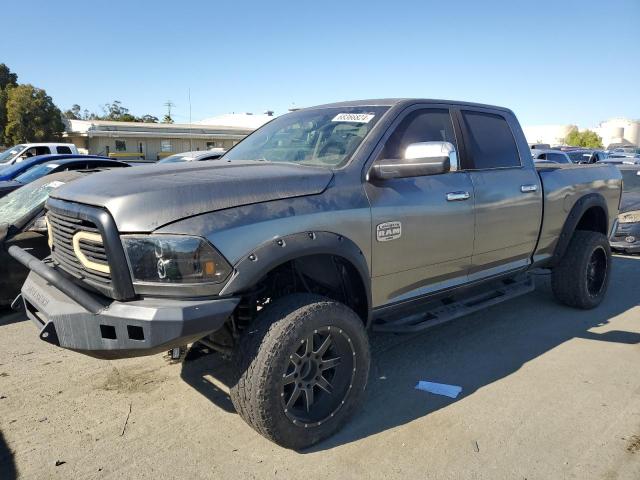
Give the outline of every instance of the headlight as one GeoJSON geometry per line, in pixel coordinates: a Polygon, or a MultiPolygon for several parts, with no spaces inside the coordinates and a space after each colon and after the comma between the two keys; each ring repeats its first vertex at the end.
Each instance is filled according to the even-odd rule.
{"type": "Polygon", "coordinates": [[[618,222],[621,223],[636,223],[640,222],[640,210],[636,210],[638,211],[633,211],[622,213],[618,215],[618,222]]]}
{"type": "Polygon", "coordinates": [[[198,237],[175,235],[147,235],[141,236],[127,235],[121,237],[124,248],[134,282],[147,282],[163,284],[194,284],[211,283],[218,284],[224,281],[229,275],[232,268],[217,250],[205,239],[198,237]]]}

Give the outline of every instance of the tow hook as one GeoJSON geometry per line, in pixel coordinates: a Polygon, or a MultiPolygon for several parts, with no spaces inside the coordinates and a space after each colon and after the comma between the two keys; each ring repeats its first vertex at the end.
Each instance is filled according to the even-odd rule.
{"type": "Polygon", "coordinates": [[[165,356],[167,361],[172,364],[176,363],[180,363],[184,358],[186,354],[187,348],[187,344],[182,346],[176,347],[169,350],[165,356]]]}

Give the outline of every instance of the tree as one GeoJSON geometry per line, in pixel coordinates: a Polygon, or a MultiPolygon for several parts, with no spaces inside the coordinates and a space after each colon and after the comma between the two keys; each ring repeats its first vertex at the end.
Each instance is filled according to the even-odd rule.
{"type": "Polygon", "coordinates": [[[2,144],[3,137],[7,119],[6,114],[6,110],[7,92],[3,89],[0,88],[0,144],[2,144]]]}
{"type": "Polygon", "coordinates": [[[64,112],[64,117],[69,119],[84,120],[103,120],[129,122],[152,123],[158,123],[159,119],[152,115],[148,114],[138,117],[130,113],[128,108],[124,107],[119,100],[114,100],[113,102],[102,105],[101,108],[104,114],[100,115],[95,113],[91,113],[86,109],[83,110],[81,106],[77,104],[72,105],[71,108],[64,112]]]}
{"type": "Polygon", "coordinates": [[[573,128],[565,138],[564,141],[567,145],[590,148],[602,148],[602,138],[594,132],[588,129],[581,132],[576,128],[573,128]]]}
{"type": "Polygon", "coordinates": [[[175,122],[174,121],[170,115],[171,114],[165,114],[163,118],[162,124],[163,123],[167,123],[171,124],[175,122]]]}
{"type": "Polygon", "coordinates": [[[106,103],[102,108],[105,115],[101,118],[105,120],[120,121],[131,121],[129,120],[123,120],[123,117],[128,118],[129,114],[128,108],[124,107],[119,100],[115,100],[111,103],[106,103]]]}
{"type": "Polygon", "coordinates": [[[64,117],[68,119],[80,120],[83,119],[80,105],[76,104],[75,103],[72,107],[64,112],[64,117]]]}
{"type": "Polygon", "coordinates": [[[3,63],[0,63],[0,89],[5,89],[9,86],[17,86],[17,78],[18,78],[16,73],[12,73],[7,65],[3,63]]]}
{"type": "Polygon", "coordinates": [[[17,85],[17,74],[11,72],[9,68],[2,62],[0,65],[0,143],[1,145],[4,134],[4,130],[6,126],[6,103],[9,89],[17,85]]]}
{"type": "Polygon", "coordinates": [[[139,118],[140,121],[146,123],[158,123],[159,121],[160,120],[156,117],[148,114],[139,118]]]}
{"type": "Polygon", "coordinates": [[[14,144],[28,142],[38,142],[55,140],[59,139],[64,128],[61,111],[55,106],[50,96],[43,90],[27,84],[10,87],[7,93],[6,112],[7,121],[4,135],[6,144],[14,144]]]}

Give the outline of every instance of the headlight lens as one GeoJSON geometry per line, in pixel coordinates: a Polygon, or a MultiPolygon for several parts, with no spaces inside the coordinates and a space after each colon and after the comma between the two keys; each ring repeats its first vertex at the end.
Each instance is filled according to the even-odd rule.
{"type": "Polygon", "coordinates": [[[231,267],[221,254],[205,239],[198,237],[175,235],[150,235],[142,236],[129,235],[121,237],[134,282],[148,282],[164,284],[184,284],[221,283],[228,277],[231,271],[231,267]]]}
{"type": "Polygon", "coordinates": [[[621,223],[636,223],[640,222],[640,210],[636,211],[633,211],[622,213],[618,215],[618,222],[621,223]]]}

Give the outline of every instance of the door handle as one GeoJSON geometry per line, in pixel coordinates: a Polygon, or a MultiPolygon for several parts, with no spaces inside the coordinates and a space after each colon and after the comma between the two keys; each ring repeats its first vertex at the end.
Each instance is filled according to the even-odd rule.
{"type": "Polygon", "coordinates": [[[524,193],[535,192],[538,190],[538,186],[534,184],[524,184],[526,185],[521,185],[520,190],[524,193]]]}
{"type": "Polygon", "coordinates": [[[446,197],[447,201],[462,201],[467,200],[471,197],[470,196],[469,192],[459,191],[461,192],[450,192],[446,194],[446,197]]]}

